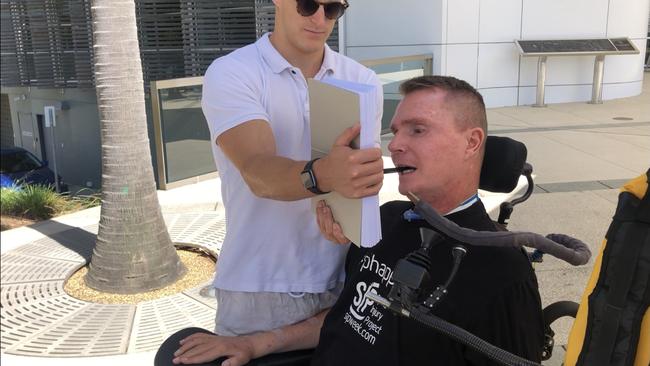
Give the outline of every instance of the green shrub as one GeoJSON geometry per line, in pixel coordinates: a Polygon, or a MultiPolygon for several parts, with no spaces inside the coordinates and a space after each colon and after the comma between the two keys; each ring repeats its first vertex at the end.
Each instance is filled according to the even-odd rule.
{"type": "Polygon", "coordinates": [[[75,211],[94,206],[100,203],[99,198],[92,196],[75,196],[77,197],[64,196],[53,191],[48,187],[36,185],[23,185],[19,190],[3,188],[0,193],[0,210],[3,215],[9,215],[28,218],[35,220],[41,220],[46,219],[69,212],[75,211]]]}

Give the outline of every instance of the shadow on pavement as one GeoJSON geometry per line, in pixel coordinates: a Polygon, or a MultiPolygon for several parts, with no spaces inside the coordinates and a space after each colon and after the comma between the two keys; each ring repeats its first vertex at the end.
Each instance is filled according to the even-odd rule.
{"type": "Polygon", "coordinates": [[[96,234],[88,231],[88,226],[86,229],[68,225],[55,221],[50,221],[45,225],[32,225],[31,229],[41,232],[46,238],[38,240],[32,243],[37,243],[46,240],[50,243],[53,241],[62,246],[76,253],[85,259],[86,263],[90,261],[95,244],[96,238],[96,234]]]}

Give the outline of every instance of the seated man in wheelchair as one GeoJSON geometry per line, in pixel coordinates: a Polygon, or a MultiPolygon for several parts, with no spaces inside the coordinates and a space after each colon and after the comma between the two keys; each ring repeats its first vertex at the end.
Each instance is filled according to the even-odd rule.
{"type": "MultiPolygon", "coordinates": [[[[430,226],[416,213],[411,202],[393,201],[381,206],[382,241],[372,248],[361,248],[351,245],[346,261],[346,282],[341,296],[331,309],[304,321],[273,331],[238,337],[222,337],[206,332],[164,344],[156,357],[157,364],[208,364],[236,366],[270,353],[317,347],[311,361],[316,365],[491,365],[496,364],[484,355],[410,319],[398,316],[372,299],[374,295],[389,297],[398,260],[419,248],[423,241],[420,228],[430,226]],[[165,354],[171,346],[174,355],[165,354]]],[[[403,194],[412,193],[461,227],[484,231],[498,231],[477,195],[487,132],[486,112],[481,95],[466,82],[443,76],[423,76],[405,82],[400,89],[404,96],[391,123],[394,137],[389,146],[393,161],[400,170],[399,191],[403,194]]],[[[458,241],[438,240],[429,246],[430,274],[432,284],[444,283],[456,262],[463,260],[448,291],[443,291],[444,300],[431,305],[435,315],[468,331],[494,345],[531,361],[540,362],[544,340],[542,310],[537,281],[526,253],[519,248],[471,246],[457,247],[458,241]]],[[[341,244],[349,243],[326,205],[322,201],[317,208],[319,226],[328,239],[341,244]]]]}

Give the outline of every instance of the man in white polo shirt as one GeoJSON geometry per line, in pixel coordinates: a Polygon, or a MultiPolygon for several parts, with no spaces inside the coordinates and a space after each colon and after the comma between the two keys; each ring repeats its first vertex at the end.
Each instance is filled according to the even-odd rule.
{"type": "Polygon", "coordinates": [[[347,197],[361,197],[376,194],[381,187],[383,175],[380,148],[353,150],[348,146],[360,131],[358,126],[343,132],[329,154],[321,159],[310,161],[311,151],[307,79],[332,77],[379,86],[377,120],[381,120],[382,90],[375,73],[354,61],[331,50],[325,43],[336,22],[348,6],[346,0],[274,0],[276,9],[275,30],[255,42],[214,61],[205,74],[203,90],[202,107],[210,129],[214,157],[219,171],[227,222],[227,233],[220,255],[214,283],[218,304],[215,333],[223,335],[239,335],[276,328],[308,318],[333,304],[338,296],[343,278],[342,264],[348,247],[333,245],[320,234],[309,198],[328,191],[336,191],[347,197]]]}

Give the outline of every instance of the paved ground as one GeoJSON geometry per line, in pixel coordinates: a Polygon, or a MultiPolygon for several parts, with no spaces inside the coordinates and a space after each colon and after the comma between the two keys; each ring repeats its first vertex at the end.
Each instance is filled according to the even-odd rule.
{"type": "MultiPolygon", "coordinates": [[[[106,332],[126,333],[126,344],[120,336],[116,343],[104,342],[104,348],[94,354],[83,348],[70,329],[84,319],[83,310],[93,306],[66,297],[60,290],[60,284],[86,260],[99,215],[99,208],[94,208],[24,228],[6,231],[1,234],[2,272],[2,364],[16,365],[22,362],[36,362],[49,365],[71,365],[92,363],[96,365],[133,364],[151,364],[155,347],[164,334],[193,321],[196,314],[204,315],[196,324],[210,323],[204,312],[213,312],[214,305],[200,296],[199,288],[190,290],[165,305],[163,300],[159,303],[101,314],[94,322],[96,328],[85,338],[106,332]],[[176,301],[187,301],[197,308],[196,312],[177,317],[176,301]],[[143,329],[151,329],[151,335],[143,334],[142,343],[135,342],[143,329]],[[124,325],[112,330],[105,327],[116,320],[124,325]],[[62,349],[69,353],[47,354],[52,347],[62,349]],[[34,274],[43,272],[51,273],[44,278],[34,274]],[[69,357],[78,352],[83,357],[69,357]],[[35,288],[35,283],[48,285],[35,288]]],[[[546,108],[512,107],[489,110],[490,133],[514,138],[526,143],[535,173],[536,190],[530,200],[516,208],[509,228],[516,230],[528,230],[541,233],[558,232],[570,234],[590,243],[593,251],[597,251],[614,210],[619,186],[623,182],[644,172],[650,165],[650,75],[645,73],[644,95],[607,102],[601,105],[574,103],[550,105],[546,108]]],[[[177,241],[193,241],[218,250],[221,211],[219,180],[215,179],[158,193],[173,238],[177,241]]],[[[592,265],[576,268],[547,257],[546,262],[536,267],[544,304],[559,300],[579,300],[592,265]]],[[[393,177],[387,180],[380,195],[382,201],[397,198],[396,181],[393,177]]],[[[570,321],[558,324],[556,344],[565,344],[570,321]]],[[[488,206],[494,206],[503,197],[485,196],[488,206]]],[[[560,365],[559,355],[547,365],[560,365]]]]}

